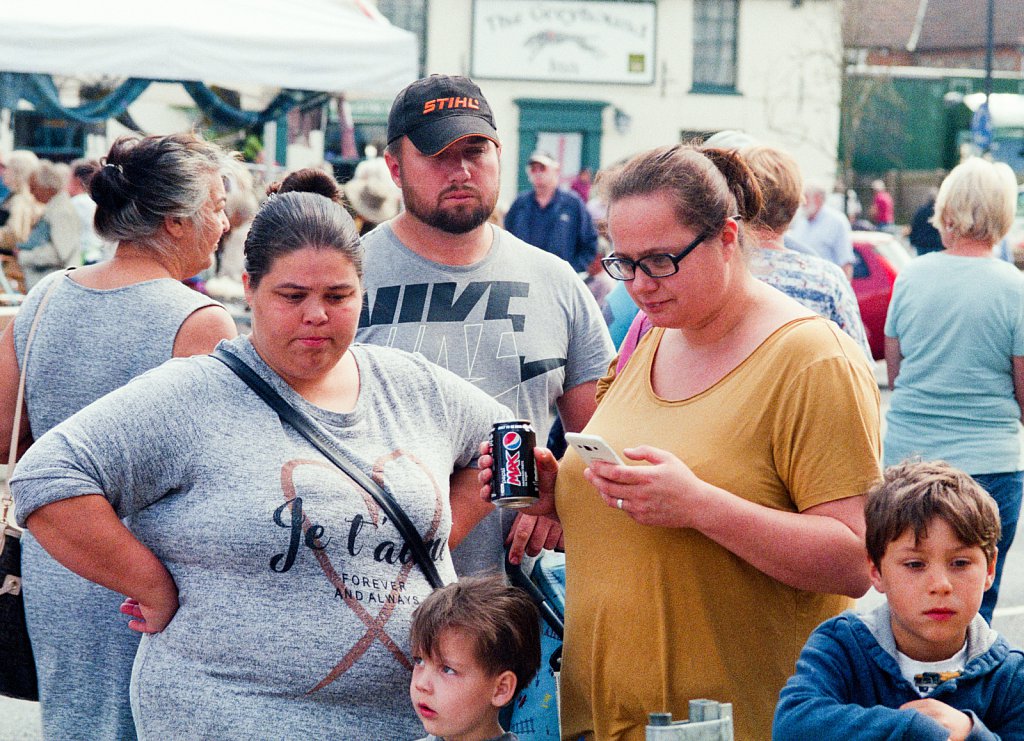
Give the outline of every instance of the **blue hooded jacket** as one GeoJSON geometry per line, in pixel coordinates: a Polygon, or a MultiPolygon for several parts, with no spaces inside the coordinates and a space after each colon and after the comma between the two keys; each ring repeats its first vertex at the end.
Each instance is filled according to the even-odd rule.
{"type": "MultiPolygon", "coordinates": [[[[821,624],[811,635],[798,660],[796,670],[783,689],[774,719],[773,736],[774,741],[795,741],[801,739],[855,739],[859,741],[947,741],[950,734],[941,724],[915,710],[898,710],[902,704],[922,697],[901,673],[896,658],[896,646],[887,603],[866,616],[848,611],[821,624]]],[[[976,615],[968,629],[966,666],[959,677],[944,681],[927,696],[970,715],[974,724],[968,741],[1024,740],[1024,654],[989,627],[982,617],[976,615]]]]}

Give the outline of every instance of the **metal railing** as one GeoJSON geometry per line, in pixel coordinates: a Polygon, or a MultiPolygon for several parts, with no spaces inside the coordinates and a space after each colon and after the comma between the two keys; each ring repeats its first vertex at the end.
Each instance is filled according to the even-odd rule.
{"type": "Polygon", "coordinates": [[[720,703],[705,699],[698,699],[689,701],[689,720],[673,721],[671,713],[649,713],[646,729],[646,741],[733,741],[734,735],[731,703],[720,703]]]}

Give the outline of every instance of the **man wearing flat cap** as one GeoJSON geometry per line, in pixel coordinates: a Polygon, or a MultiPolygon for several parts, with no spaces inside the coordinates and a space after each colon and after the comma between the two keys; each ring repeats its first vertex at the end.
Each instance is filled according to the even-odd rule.
{"type": "MultiPolygon", "coordinates": [[[[508,407],[516,418],[530,419],[540,441],[545,440],[557,408],[568,430],[580,431],[595,409],[596,380],[603,375],[614,351],[595,300],[567,263],[523,242],[487,221],[498,199],[500,144],[491,109],[477,85],[465,77],[434,75],[412,83],[397,95],[389,115],[386,160],[393,180],[402,190],[405,210],[364,237],[366,299],[357,340],[416,352],[475,384],[508,407]]],[[[511,530],[514,513],[498,509],[487,516],[452,553],[459,575],[501,567],[505,535],[511,530]]],[[[515,537],[532,538],[531,546],[546,545],[546,527],[518,524],[515,537]]]]}
{"type": "Polygon", "coordinates": [[[581,199],[573,191],[559,189],[560,164],[549,153],[537,150],[529,157],[527,168],[532,190],[521,193],[512,204],[505,218],[505,228],[519,238],[569,262],[577,273],[585,274],[598,252],[598,235],[590,215],[581,199]]]}

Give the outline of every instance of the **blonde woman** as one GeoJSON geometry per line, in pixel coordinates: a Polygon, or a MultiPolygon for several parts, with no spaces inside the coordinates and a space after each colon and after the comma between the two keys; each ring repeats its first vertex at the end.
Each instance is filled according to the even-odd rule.
{"type": "Polygon", "coordinates": [[[784,242],[784,236],[799,209],[803,196],[803,179],[796,159],[781,150],[766,146],[754,146],[739,151],[760,186],[764,202],[763,207],[747,224],[748,246],[748,267],[755,277],[785,293],[823,317],[833,321],[860,346],[869,362],[873,359],[856,298],[849,280],[837,265],[815,255],[803,254],[787,248],[784,242]]]}
{"type": "Polygon", "coordinates": [[[0,259],[4,271],[13,282],[23,285],[22,270],[14,258],[17,244],[24,241],[41,215],[43,207],[33,197],[29,188],[30,178],[40,164],[36,154],[26,150],[16,150],[0,161],[0,178],[10,194],[0,205],[0,259]]]}
{"type": "Polygon", "coordinates": [[[38,168],[40,163],[36,155],[28,150],[16,150],[6,157],[0,170],[4,184],[11,193],[0,207],[9,214],[7,220],[0,228],[0,249],[10,251],[19,243],[25,241],[32,227],[41,215],[42,208],[32,195],[29,188],[31,176],[38,168]]]}
{"type": "Polygon", "coordinates": [[[974,157],[953,169],[940,188],[932,222],[939,231],[946,250],[918,257],[902,270],[896,281],[885,327],[885,352],[892,395],[884,447],[887,467],[911,456],[945,460],[972,475],[998,502],[1002,526],[995,581],[986,594],[979,612],[990,622],[995,607],[1005,553],[1013,542],[1021,501],[1024,472],[1019,469],[1021,402],[1024,397],[1024,278],[1016,268],[994,257],[993,248],[1008,231],[1014,218],[1017,183],[1009,166],[974,157]]]}

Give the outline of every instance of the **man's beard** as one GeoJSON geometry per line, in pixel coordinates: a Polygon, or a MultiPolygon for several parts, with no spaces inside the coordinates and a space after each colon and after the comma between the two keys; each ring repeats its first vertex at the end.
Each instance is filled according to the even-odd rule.
{"type": "Polygon", "coordinates": [[[430,207],[419,201],[417,195],[409,188],[403,187],[403,199],[406,210],[418,220],[441,231],[452,234],[465,234],[475,229],[487,221],[496,203],[496,195],[488,205],[481,191],[475,190],[480,199],[475,206],[457,207],[446,210],[436,205],[430,207]]]}

